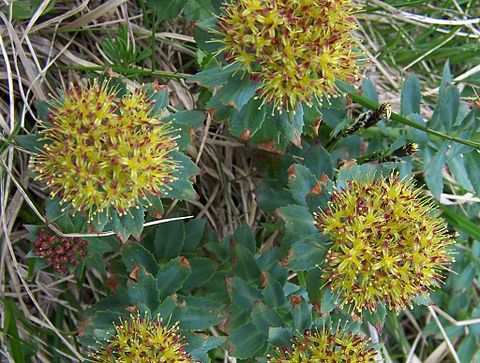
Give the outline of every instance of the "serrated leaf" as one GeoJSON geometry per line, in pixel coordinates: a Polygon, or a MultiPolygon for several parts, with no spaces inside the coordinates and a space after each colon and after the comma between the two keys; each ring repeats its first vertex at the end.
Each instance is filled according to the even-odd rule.
{"type": "Polygon", "coordinates": [[[375,313],[367,310],[363,310],[363,316],[364,320],[375,326],[376,325],[378,325],[383,326],[385,319],[386,315],[386,311],[385,304],[377,304],[375,313]]]}
{"type": "Polygon", "coordinates": [[[256,244],[255,237],[252,232],[249,226],[247,225],[242,225],[242,226],[235,230],[234,234],[233,234],[232,238],[234,242],[243,246],[249,251],[253,254],[254,253],[255,253],[256,248],[256,244]]]}
{"type": "Polygon", "coordinates": [[[417,77],[413,75],[409,75],[403,85],[401,93],[401,115],[406,117],[412,114],[420,114],[421,90],[421,86],[419,81],[417,77]]]}
{"type": "Polygon", "coordinates": [[[236,329],[231,332],[230,337],[231,342],[234,347],[233,356],[241,359],[245,359],[249,358],[254,357],[257,352],[263,347],[266,341],[266,338],[263,333],[258,330],[253,323],[247,323],[236,329]]]}
{"type": "Polygon", "coordinates": [[[194,251],[200,243],[203,237],[206,223],[205,219],[198,218],[190,221],[185,224],[185,232],[184,245],[184,249],[188,251],[194,251]]]}
{"type": "Polygon", "coordinates": [[[301,302],[292,309],[292,313],[294,329],[296,331],[303,332],[307,329],[310,329],[312,324],[312,314],[311,310],[312,306],[303,299],[302,298],[301,302]]]}
{"type": "Polygon", "coordinates": [[[180,325],[183,329],[207,329],[220,323],[224,318],[219,313],[214,311],[201,308],[192,308],[187,306],[176,310],[172,317],[172,320],[179,321],[180,325]]]}
{"type": "Polygon", "coordinates": [[[207,353],[211,350],[218,347],[226,341],[225,337],[208,336],[204,335],[194,334],[186,332],[185,334],[186,348],[187,353],[191,355],[194,360],[199,360],[203,363],[209,363],[210,359],[207,353]]]}
{"type": "Polygon", "coordinates": [[[136,266],[142,266],[151,274],[155,275],[158,271],[159,267],[154,258],[152,254],[144,247],[139,243],[129,243],[122,248],[121,254],[122,260],[126,267],[127,271],[131,272],[136,266]]]}
{"type": "Polygon", "coordinates": [[[269,328],[268,337],[268,342],[274,346],[289,346],[293,337],[293,335],[291,331],[286,328],[276,327],[271,327],[269,328]]]}
{"type": "Polygon", "coordinates": [[[233,66],[229,66],[227,67],[215,67],[207,69],[196,74],[188,78],[188,83],[197,83],[205,87],[211,87],[211,88],[219,86],[227,82],[232,75],[239,67],[233,66]]]}
{"type": "Polygon", "coordinates": [[[280,315],[270,308],[262,303],[258,302],[260,303],[255,304],[252,310],[251,315],[252,320],[257,329],[265,334],[265,336],[268,336],[269,327],[282,327],[285,325],[280,315]]]}
{"type": "Polygon", "coordinates": [[[276,126],[280,132],[285,138],[296,146],[301,148],[301,136],[303,133],[304,122],[303,117],[303,109],[300,103],[296,108],[294,112],[282,112],[282,114],[275,113],[276,126]]]}
{"type": "Polygon", "coordinates": [[[164,196],[181,200],[193,200],[197,194],[193,188],[193,184],[190,178],[195,175],[199,173],[198,167],[194,164],[190,158],[182,153],[178,152],[172,152],[171,155],[175,160],[180,162],[181,166],[174,174],[176,180],[172,181],[169,185],[170,189],[169,189],[164,192],[164,196]]]}
{"type": "Polygon", "coordinates": [[[178,258],[169,262],[164,266],[162,266],[156,276],[157,284],[159,291],[159,296],[161,300],[168,296],[181,289],[185,280],[187,279],[190,272],[190,268],[186,266],[178,258]]]}
{"type": "Polygon", "coordinates": [[[307,271],[318,267],[323,261],[324,256],[326,252],[326,248],[318,243],[314,243],[311,239],[321,241],[321,237],[318,231],[316,234],[306,240],[308,241],[301,241],[293,243],[291,250],[292,253],[288,261],[288,268],[297,271],[307,271]]]}
{"type": "Polygon", "coordinates": [[[144,218],[144,209],[141,205],[137,207],[132,207],[128,210],[126,215],[119,216],[117,212],[114,211],[111,213],[113,229],[120,238],[125,242],[131,235],[135,237],[133,238],[139,239],[143,230],[144,218]]]}
{"type": "Polygon", "coordinates": [[[186,289],[191,289],[196,288],[209,281],[213,274],[216,270],[216,266],[213,262],[206,258],[198,257],[189,259],[190,266],[192,272],[184,283],[183,288],[186,289]]]}
{"type": "Polygon", "coordinates": [[[257,133],[264,123],[266,115],[266,108],[264,104],[262,107],[262,100],[251,98],[245,106],[239,111],[233,114],[229,123],[229,129],[232,135],[238,138],[241,138],[247,141],[257,133]]]}
{"type": "Polygon", "coordinates": [[[159,261],[166,262],[179,256],[184,244],[185,236],[185,232],[184,223],[181,221],[175,221],[167,223],[161,224],[156,227],[153,242],[153,246],[150,245],[154,252],[155,258],[159,261]]]}
{"type": "Polygon", "coordinates": [[[277,180],[273,180],[267,179],[262,181],[262,182],[256,191],[256,200],[261,209],[267,212],[272,213],[279,208],[290,204],[294,204],[294,200],[289,190],[281,185],[277,180]]]}
{"type": "Polygon", "coordinates": [[[307,207],[295,205],[291,205],[284,207],[278,209],[278,213],[285,222],[285,228],[290,234],[295,235],[297,239],[308,237],[318,232],[317,228],[313,225],[313,216],[307,207]]]}
{"type": "Polygon", "coordinates": [[[253,255],[250,250],[243,246],[239,244],[234,244],[232,251],[232,258],[234,262],[233,265],[233,270],[237,276],[248,282],[258,281],[260,277],[261,272],[257,263],[253,255]]]}
{"type": "Polygon", "coordinates": [[[320,179],[324,174],[331,178],[333,174],[333,164],[330,153],[325,150],[321,144],[319,144],[310,148],[305,158],[304,165],[309,168],[310,172],[314,174],[317,179],[320,179]]]}
{"type": "Polygon", "coordinates": [[[285,305],[285,297],[282,285],[277,281],[269,279],[266,286],[262,292],[265,298],[265,302],[272,308],[276,309],[281,307],[285,305]]]}
{"type": "Polygon", "coordinates": [[[262,299],[262,295],[260,291],[249,284],[240,278],[234,277],[232,281],[231,290],[231,298],[233,303],[237,306],[244,309],[250,309],[255,301],[262,299]]]}
{"type": "Polygon", "coordinates": [[[254,95],[256,91],[260,86],[260,83],[255,82],[251,81],[248,75],[240,72],[231,76],[219,92],[220,98],[224,104],[234,107],[239,112],[250,100],[254,95]]]}
{"type": "Polygon", "coordinates": [[[303,165],[299,164],[294,164],[289,168],[290,174],[289,180],[288,184],[293,198],[298,204],[306,206],[306,197],[317,183],[317,179],[307,167],[303,165]]]}
{"type": "Polygon", "coordinates": [[[159,303],[159,292],[157,286],[157,282],[153,275],[145,272],[143,268],[139,268],[136,277],[136,281],[128,281],[127,286],[127,291],[129,299],[128,304],[143,304],[147,306],[151,311],[155,310],[159,303]]]}

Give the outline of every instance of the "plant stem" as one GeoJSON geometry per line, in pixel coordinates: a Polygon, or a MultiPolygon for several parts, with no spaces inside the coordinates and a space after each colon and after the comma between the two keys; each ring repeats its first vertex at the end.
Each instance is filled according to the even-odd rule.
{"type": "MultiPolygon", "coordinates": [[[[439,131],[431,129],[427,127],[418,124],[413,121],[402,116],[396,113],[392,112],[391,119],[400,123],[404,124],[433,135],[459,143],[466,145],[471,146],[475,148],[480,149],[480,143],[470,140],[460,138],[455,136],[449,135],[439,131]]],[[[358,103],[363,106],[373,110],[377,109],[379,106],[378,104],[365,97],[353,92],[348,92],[348,96],[354,101],[358,103]]]]}

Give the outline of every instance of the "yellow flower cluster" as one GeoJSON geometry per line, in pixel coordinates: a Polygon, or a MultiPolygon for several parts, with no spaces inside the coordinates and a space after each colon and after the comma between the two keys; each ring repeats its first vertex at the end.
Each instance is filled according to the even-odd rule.
{"type": "Polygon", "coordinates": [[[375,361],[376,353],[374,349],[368,346],[368,340],[357,335],[347,332],[338,331],[334,333],[324,328],[322,331],[316,331],[312,334],[308,329],[301,338],[296,338],[292,348],[286,348],[278,349],[275,357],[268,357],[268,361],[272,363],[292,363],[315,362],[323,362],[340,363],[347,362],[366,363],[375,361]]]}
{"type": "Polygon", "coordinates": [[[223,51],[228,62],[240,62],[254,80],[261,82],[258,93],[268,102],[273,102],[277,109],[294,109],[299,102],[309,103],[315,95],[320,102],[324,94],[328,96],[336,93],[335,80],[355,82],[359,77],[358,55],[355,50],[359,42],[351,35],[356,26],[353,16],[354,8],[351,0],[241,0],[225,4],[225,14],[219,18],[219,31],[223,39],[223,51]]]}
{"type": "Polygon", "coordinates": [[[173,363],[194,362],[184,349],[185,345],[182,341],[183,337],[178,332],[179,328],[177,324],[168,329],[162,325],[162,321],[153,321],[147,318],[132,317],[128,320],[122,320],[120,324],[115,325],[115,335],[109,340],[107,345],[91,355],[90,361],[97,363],[107,363],[116,362],[120,363],[135,362],[156,363],[160,362],[167,363],[173,363]]]}
{"type": "Polygon", "coordinates": [[[130,207],[139,205],[141,198],[161,194],[174,178],[173,174],[179,166],[171,157],[171,152],[176,149],[176,143],[169,124],[151,114],[153,102],[144,91],[138,90],[121,98],[105,83],[100,85],[96,81],[84,87],[70,87],[63,97],[53,103],[46,128],[42,132],[46,144],[41,151],[33,160],[34,170],[37,174],[37,179],[45,182],[53,197],[59,195],[62,203],[70,203],[74,210],[86,212],[89,216],[113,208],[121,215],[126,213],[130,207]]]}
{"type": "Polygon", "coordinates": [[[331,236],[333,244],[327,254],[324,277],[328,279],[329,287],[338,293],[344,300],[342,305],[349,302],[358,313],[364,310],[375,311],[378,303],[385,302],[389,309],[399,310],[412,305],[412,299],[428,292],[442,280],[441,270],[447,270],[446,265],[453,261],[448,251],[448,246],[454,243],[446,228],[446,223],[438,214],[433,204],[428,198],[421,196],[421,190],[415,188],[412,180],[407,181],[399,180],[397,176],[393,175],[388,178],[381,178],[365,183],[349,180],[347,189],[334,192],[329,202],[329,207],[326,211],[315,213],[315,224],[322,232],[331,236]]]}

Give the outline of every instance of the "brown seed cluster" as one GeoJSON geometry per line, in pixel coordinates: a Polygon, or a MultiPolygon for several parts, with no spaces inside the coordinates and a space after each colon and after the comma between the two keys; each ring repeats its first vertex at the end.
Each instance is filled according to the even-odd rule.
{"type": "Polygon", "coordinates": [[[38,256],[44,258],[47,265],[51,265],[56,271],[66,274],[69,272],[69,266],[75,267],[80,264],[80,260],[87,257],[87,246],[88,242],[79,238],[73,238],[61,237],[50,234],[46,229],[40,229],[38,236],[33,243],[35,248],[34,248],[33,253],[38,256]]]}

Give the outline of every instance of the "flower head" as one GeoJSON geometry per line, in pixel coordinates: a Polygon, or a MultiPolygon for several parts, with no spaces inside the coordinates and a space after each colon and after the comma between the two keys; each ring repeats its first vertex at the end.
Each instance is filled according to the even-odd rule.
{"type": "Polygon", "coordinates": [[[69,266],[75,267],[79,265],[81,260],[87,257],[87,246],[88,242],[79,238],[73,238],[61,237],[48,233],[48,231],[44,229],[40,229],[38,236],[33,243],[34,246],[33,253],[38,256],[44,258],[47,265],[51,265],[56,271],[66,274],[69,270],[69,266]]]}
{"type": "Polygon", "coordinates": [[[131,206],[138,206],[141,198],[160,194],[174,178],[173,174],[178,166],[169,154],[177,147],[169,124],[151,114],[153,102],[144,91],[138,90],[121,98],[105,84],[99,85],[96,81],[84,87],[72,87],[67,90],[63,98],[53,103],[49,118],[50,124],[42,131],[46,144],[40,153],[34,159],[34,168],[38,179],[46,183],[52,196],[59,195],[62,203],[71,203],[73,209],[86,212],[90,215],[113,208],[122,216],[131,206]]]}
{"type": "Polygon", "coordinates": [[[366,363],[375,361],[376,353],[374,349],[368,346],[368,340],[352,333],[339,331],[333,332],[324,328],[322,331],[318,331],[312,332],[307,330],[301,338],[296,338],[292,348],[282,348],[277,350],[275,357],[269,357],[269,362],[274,363],[290,363],[313,362],[329,362],[336,363],[351,362],[366,363]]]}
{"type": "Polygon", "coordinates": [[[335,80],[354,81],[359,77],[358,55],[354,49],[359,43],[351,35],[356,26],[352,16],[354,9],[351,0],[241,0],[225,4],[225,14],[219,18],[219,30],[222,34],[223,50],[228,63],[240,62],[252,78],[262,83],[258,92],[268,102],[273,102],[277,109],[294,109],[298,102],[310,102],[315,95],[321,102],[322,96],[336,93],[335,80]]]}
{"type": "Polygon", "coordinates": [[[108,341],[107,345],[92,354],[90,361],[98,363],[116,362],[120,363],[133,362],[150,362],[155,363],[160,362],[171,363],[194,362],[191,358],[185,351],[185,345],[182,341],[183,337],[179,333],[179,328],[177,324],[170,328],[164,327],[161,321],[154,321],[148,318],[143,318],[131,316],[129,320],[122,320],[120,324],[114,324],[115,328],[115,335],[108,341]]]}
{"type": "Polygon", "coordinates": [[[378,303],[385,302],[390,309],[400,310],[412,304],[412,299],[426,293],[443,279],[440,270],[447,270],[446,265],[453,261],[448,251],[448,246],[454,243],[446,228],[446,222],[439,217],[434,205],[429,199],[421,195],[421,190],[414,187],[412,180],[399,180],[397,176],[393,175],[388,178],[380,178],[364,183],[356,181],[349,181],[345,190],[337,191],[332,194],[327,211],[315,213],[315,225],[332,238],[333,243],[326,256],[326,265],[324,275],[331,289],[337,291],[345,303],[350,303],[358,313],[364,310],[375,311],[378,303]]]}

